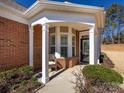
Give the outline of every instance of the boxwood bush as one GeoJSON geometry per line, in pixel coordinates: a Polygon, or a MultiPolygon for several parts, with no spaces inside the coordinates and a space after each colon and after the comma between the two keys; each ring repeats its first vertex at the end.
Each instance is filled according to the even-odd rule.
{"type": "Polygon", "coordinates": [[[108,83],[120,84],[123,83],[123,77],[117,72],[111,69],[101,65],[88,65],[84,67],[82,71],[84,76],[86,79],[96,81],[94,80],[102,81],[108,83]]]}

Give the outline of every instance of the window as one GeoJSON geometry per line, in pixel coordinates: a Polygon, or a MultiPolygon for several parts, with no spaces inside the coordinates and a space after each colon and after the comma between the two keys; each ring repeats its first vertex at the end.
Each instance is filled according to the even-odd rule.
{"type": "Polygon", "coordinates": [[[55,34],[51,34],[50,37],[49,41],[50,39],[49,43],[50,42],[49,44],[50,48],[49,53],[51,54],[55,54],[55,34]]]}
{"type": "Polygon", "coordinates": [[[68,56],[67,52],[68,54],[67,50],[68,52],[68,48],[66,47],[61,47],[61,56],[63,57],[67,57],[68,56]]]}
{"type": "Polygon", "coordinates": [[[55,35],[51,35],[50,38],[50,45],[55,46],[55,35]]]}
{"type": "Polygon", "coordinates": [[[76,38],[73,34],[72,39],[72,56],[75,56],[76,52],[75,53],[76,49],[76,38]]]}
{"type": "Polygon", "coordinates": [[[68,36],[66,35],[61,35],[61,45],[64,46],[68,45],[68,36]]]}
{"type": "Polygon", "coordinates": [[[63,57],[67,57],[68,55],[68,35],[66,34],[62,34],[61,37],[61,56],[63,57]]]}
{"type": "Polygon", "coordinates": [[[50,54],[55,54],[55,47],[50,47],[50,54]]]}

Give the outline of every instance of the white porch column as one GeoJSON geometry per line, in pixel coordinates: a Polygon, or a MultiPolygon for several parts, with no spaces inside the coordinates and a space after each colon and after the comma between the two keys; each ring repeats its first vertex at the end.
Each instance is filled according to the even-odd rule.
{"type": "Polygon", "coordinates": [[[49,76],[48,71],[49,67],[48,69],[48,52],[49,48],[48,45],[49,45],[48,41],[49,37],[48,39],[49,35],[48,37],[49,31],[49,29],[48,24],[43,24],[42,27],[42,81],[45,85],[49,80],[49,76]]]}
{"type": "Polygon", "coordinates": [[[96,58],[97,60],[96,55],[96,49],[95,45],[96,47],[95,38],[95,27],[92,27],[89,32],[89,48],[90,46],[89,51],[89,61],[91,62],[89,62],[91,65],[96,64],[97,61],[96,58]]]}
{"type": "Polygon", "coordinates": [[[31,26],[29,26],[29,66],[32,66],[33,68],[33,34],[34,30],[33,32],[33,27],[31,26]]]}
{"type": "Polygon", "coordinates": [[[100,28],[98,29],[97,42],[98,52],[98,59],[97,63],[99,64],[100,63],[100,59],[99,58],[100,58],[101,50],[101,35],[102,29],[100,28]]]}
{"type": "Polygon", "coordinates": [[[60,58],[61,57],[60,52],[61,52],[60,47],[61,43],[60,45],[60,26],[56,26],[56,36],[55,34],[56,38],[56,44],[55,42],[56,46],[56,50],[55,54],[56,58],[60,58]]]}
{"type": "Polygon", "coordinates": [[[100,43],[99,41],[100,37],[99,39],[99,32],[97,28],[96,31],[97,31],[95,41],[96,39],[96,51],[97,55],[96,53],[97,59],[97,64],[99,64],[99,59],[100,51],[99,47],[100,43]]]}
{"type": "Polygon", "coordinates": [[[72,57],[72,29],[73,28],[69,27],[68,36],[68,57],[72,57]]]}

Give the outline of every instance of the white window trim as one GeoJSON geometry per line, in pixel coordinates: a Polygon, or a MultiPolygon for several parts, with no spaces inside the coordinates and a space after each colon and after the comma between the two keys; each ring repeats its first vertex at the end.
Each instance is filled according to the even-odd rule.
{"type": "Polygon", "coordinates": [[[60,32],[60,35],[68,35],[68,33],[62,32],[60,32]]]}
{"type": "MultiPolygon", "coordinates": [[[[71,46],[75,48],[75,57],[76,55],[76,42],[77,44],[76,39],[76,35],[72,33],[72,39],[74,35],[75,39],[75,45],[71,44],[73,45],[71,46]]],[[[73,56],[73,50],[72,52],[72,58],[73,56]]],[[[72,40],[72,42],[73,42],[73,41],[72,40]]]]}
{"type": "MultiPolygon", "coordinates": [[[[49,49],[51,49],[51,47],[55,47],[55,51],[56,51],[56,34],[54,33],[52,33],[48,36],[52,37],[50,36],[55,36],[55,44],[53,45],[50,44],[50,41],[49,44],[49,49]]],[[[52,50],[49,50],[49,54],[50,52],[52,50]]]]}
{"type": "Polygon", "coordinates": [[[72,39],[74,35],[75,39],[75,45],[73,46],[72,44],[72,47],[76,47],[76,35],[74,34],[72,34],[72,39]]]}
{"type": "Polygon", "coordinates": [[[58,26],[56,26],[56,30],[55,33],[56,37],[56,41],[55,44],[56,42],[55,46],[56,44],[55,54],[56,58],[60,58],[61,57],[60,50],[61,52],[60,47],[60,27],[58,26]]]}

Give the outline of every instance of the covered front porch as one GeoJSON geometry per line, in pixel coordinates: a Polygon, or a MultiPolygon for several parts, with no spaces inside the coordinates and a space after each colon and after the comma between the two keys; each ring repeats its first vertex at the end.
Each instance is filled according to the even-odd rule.
{"type": "Polygon", "coordinates": [[[81,54],[85,53],[83,54],[87,53],[87,63],[91,64],[95,64],[99,63],[100,47],[99,41],[97,40],[100,40],[99,34],[97,30],[93,24],[88,24],[76,22],[48,22],[44,24],[40,24],[36,22],[34,23],[33,23],[31,28],[32,28],[30,32],[30,66],[32,66],[37,69],[39,69],[39,67],[42,71],[42,79],[41,79],[43,83],[47,83],[49,80],[49,54],[51,54],[55,56],[57,60],[57,68],[59,68],[59,69],[72,67],[76,65],[81,63],[85,63],[86,62],[82,60],[86,58],[81,54]],[[85,39],[89,42],[82,43],[85,39]],[[86,43],[86,46],[83,45],[86,43]],[[85,48],[82,47],[87,47],[85,48]]]}
{"type": "Polygon", "coordinates": [[[44,2],[43,4],[39,2],[38,6],[45,5],[41,8],[35,7],[30,11],[27,12],[27,16],[30,18],[30,22],[29,29],[30,29],[29,34],[29,55],[29,62],[30,66],[31,66],[42,69],[42,76],[41,81],[46,84],[49,80],[49,56],[50,54],[54,55],[57,60],[56,62],[57,64],[57,68],[65,68],[73,67],[74,65],[86,62],[93,65],[99,63],[100,50],[100,33],[102,29],[104,26],[104,17],[103,10],[102,8],[92,7],[82,6],[78,6],[76,5],[63,3],[63,4],[58,3],[44,2]],[[37,15],[33,15],[33,12],[37,12],[37,15]],[[39,9],[37,10],[39,11],[34,11],[35,8],[39,9]]]}

